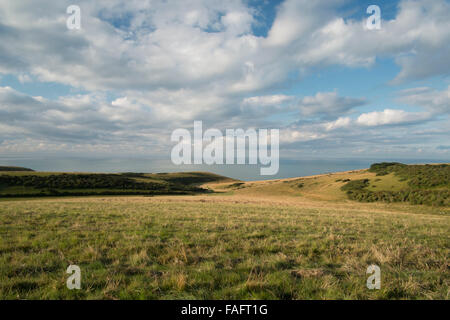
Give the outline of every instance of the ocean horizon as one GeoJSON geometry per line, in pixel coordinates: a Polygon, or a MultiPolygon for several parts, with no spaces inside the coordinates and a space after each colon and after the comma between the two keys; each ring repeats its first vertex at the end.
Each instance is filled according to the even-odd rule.
{"type": "Polygon", "coordinates": [[[344,171],[364,169],[370,167],[371,164],[379,162],[399,162],[407,164],[440,163],[448,163],[450,160],[422,159],[397,159],[393,158],[383,159],[336,159],[280,160],[279,172],[275,175],[260,175],[260,165],[179,165],[175,165],[168,160],[141,158],[109,158],[105,157],[97,158],[82,157],[76,158],[72,157],[68,158],[52,157],[0,157],[0,166],[17,166],[29,168],[36,171],[53,172],[87,172],[110,173],[130,172],[149,173],[175,172],[206,171],[245,181],[278,179],[298,177],[344,171]]]}

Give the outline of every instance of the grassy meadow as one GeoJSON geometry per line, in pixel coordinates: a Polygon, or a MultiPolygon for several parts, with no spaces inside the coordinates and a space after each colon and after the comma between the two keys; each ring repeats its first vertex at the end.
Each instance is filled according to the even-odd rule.
{"type": "Polygon", "coordinates": [[[367,170],[291,179],[250,182],[220,180],[203,183],[202,187],[212,192],[194,195],[60,197],[1,199],[0,204],[0,299],[449,299],[450,269],[449,263],[450,243],[450,210],[448,206],[412,205],[408,203],[360,202],[350,200],[342,188],[349,180],[368,179],[377,186],[402,184],[391,173],[381,176],[367,170]],[[381,290],[369,290],[366,286],[366,267],[376,263],[381,269],[381,290]],[[71,263],[81,267],[81,290],[66,289],[66,269],[71,263]]]}

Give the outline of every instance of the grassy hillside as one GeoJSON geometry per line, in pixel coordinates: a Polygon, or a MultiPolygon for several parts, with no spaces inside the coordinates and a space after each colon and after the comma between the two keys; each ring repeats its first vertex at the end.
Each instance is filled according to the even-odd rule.
{"type": "Polygon", "coordinates": [[[15,171],[0,175],[0,196],[7,197],[40,196],[74,196],[97,195],[146,195],[177,194],[198,193],[207,192],[208,190],[198,187],[199,184],[208,182],[231,181],[230,179],[214,174],[200,172],[160,174],[127,173],[119,174],[85,174],[49,173],[17,174],[15,171]]]}
{"type": "Polygon", "coordinates": [[[311,200],[319,200],[344,201],[348,199],[365,202],[407,202],[413,204],[422,204],[436,206],[450,206],[450,165],[446,164],[438,165],[407,165],[396,163],[382,163],[372,165],[370,169],[308,177],[277,180],[244,182],[231,179],[215,174],[203,172],[165,173],[147,174],[143,173],[97,174],[29,172],[4,172],[0,174],[0,197],[46,196],[107,195],[151,195],[197,193],[212,191],[221,193],[249,196],[261,196],[296,199],[298,197],[306,197],[311,200]]]}
{"type": "Polygon", "coordinates": [[[271,198],[275,197],[288,199],[293,202],[301,196],[310,200],[321,200],[337,202],[343,202],[347,199],[363,202],[409,203],[416,205],[425,205],[445,207],[450,207],[450,165],[446,164],[436,165],[407,165],[395,163],[374,164],[369,170],[360,170],[307,177],[276,180],[247,182],[243,183],[224,183],[212,187],[215,191],[229,194],[251,196],[263,195],[271,198]]]}
{"type": "Polygon", "coordinates": [[[331,203],[299,201],[298,205],[264,197],[254,202],[251,198],[232,196],[203,195],[194,197],[188,196],[43,199],[0,202],[0,299],[190,299],[418,299],[449,299],[449,285],[448,268],[450,219],[448,215],[391,210],[390,206],[371,204],[338,206],[331,203]],[[77,264],[82,270],[81,290],[67,290],[65,283],[68,276],[65,271],[69,264],[77,264]],[[380,290],[367,290],[366,285],[366,267],[376,263],[381,269],[382,282],[380,290]]]}
{"type": "Polygon", "coordinates": [[[379,163],[371,166],[369,172],[375,173],[377,178],[373,179],[365,179],[350,181],[341,189],[346,192],[350,199],[371,202],[375,201],[396,202],[408,202],[412,204],[422,204],[438,206],[450,206],[450,165],[445,164],[435,165],[407,165],[399,163],[379,163]]]}
{"type": "Polygon", "coordinates": [[[34,170],[27,168],[12,166],[0,166],[0,172],[7,171],[15,172],[28,171],[34,171],[34,170]]]}
{"type": "MultiPolygon", "coordinates": [[[[449,299],[450,206],[413,205],[408,202],[360,202],[349,199],[346,188],[397,192],[411,187],[410,181],[436,181],[421,188],[441,190],[446,188],[441,179],[425,179],[423,168],[415,168],[409,176],[404,175],[410,169],[392,170],[388,165],[380,175],[377,168],[289,179],[243,182],[205,173],[117,174],[107,180],[135,184],[159,184],[159,189],[170,183],[215,191],[190,195],[144,197],[140,196],[75,198],[7,199],[0,200],[0,299],[186,299],[422,299],[449,299]],[[64,272],[69,264],[80,265],[82,272],[81,290],[68,290],[65,285],[68,275],[64,272]],[[371,263],[381,267],[381,290],[368,290],[366,269],[371,263]]],[[[25,174],[52,180],[54,174],[35,173],[25,174]]],[[[82,183],[104,182],[102,177],[90,177],[82,183]]],[[[79,174],[58,181],[72,182],[79,174]]],[[[25,175],[10,173],[16,178],[25,175]]],[[[18,189],[29,186],[12,186],[18,189]]]]}

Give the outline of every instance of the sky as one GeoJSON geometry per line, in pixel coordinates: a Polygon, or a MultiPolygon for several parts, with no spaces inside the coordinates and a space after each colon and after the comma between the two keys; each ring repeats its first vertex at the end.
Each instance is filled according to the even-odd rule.
{"type": "Polygon", "coordinates": [[[37,155],[72,156],[143,156],[168,159],[172,147],[171,134],[177,128],[192,129],[194,121],[202,120],[204,128],[275,128],[280,130],[280,159],[386,158],[450,160],[450,2],[445,0],[353,1],[340,0],[332,1],[291,0],[277,1],[235,0],[182,0],[178,1],[126,0],[19,0],[0,2],[0,156],[37,155]],[[67,8],[77,4],[81,10],[81,29],[67,29],[67,8]],[[378,5],[381,10],[381,29],[367,29],[368,5],[378,5]]]}

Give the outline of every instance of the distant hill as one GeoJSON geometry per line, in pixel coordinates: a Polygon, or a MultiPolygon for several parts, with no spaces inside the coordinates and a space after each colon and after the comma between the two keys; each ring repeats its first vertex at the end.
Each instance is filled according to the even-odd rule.
{"type": "Polygon", "coordinates": [[[446,164],[406,165],[401,163],[391,162],[373,164],[368,171],[376,174],[375,178],[370,179],[368,178],[350,181],[345,184],[341,189],[346,192],[350,199],[367,202],[379,201],[390,202],[408,202],[412,204],[422,204],[440,206],[450,206],[450,165],[446,164]]]}
{"type": "Polygon", "coordinates": [[[34,170],[28,168],[12,166],[0,166],[0,172],[3,171],[28,171],[33,172],[34,170]]]}
{"type": "Polygon", "coordinates": [[[348,202],[349,199],[361,202],[375,202],[420,204],[439,207],[450,207],[450,164],[407,165],[399,163],[377,163],[372,165],[370,169],[355,170],[343,172],[329,173],[303,177],[271,180],[222,183],[209,186],[215,191],[241,197],[262,198],[266,201],[287,201],[291,203],[300,203],[304,201],[327,201],[331,204],[348,202]]]}
{"type": "Polygon", "coordinates": [[[135,173],[101,174],[91,173],[87,174],[71,173],[44,173],[40,172],[26,173],[16,173],[11,171],[0,175],[0,196],[5,197],[22,197],[26,196],[30,197],[43,196],[77,196],[100,195],[157,195],[180,194],[193,194],[210,192],[210,190],[201,187],[201,184],[218,182],[235,181],[229,178],[211,173],[201,172],[171,173],[159,173],[155,174],[135,173]]]}
{"type": "Polygon", "coordinates": [[[364,202],[399,202],[450,207],[450,164],[442,164],[408,165],[399,163],[385,162],[374,164],[368,169],[295,178],[245,182],[206,172],[150,173],[117,173],[113,174],[79,173],[58,173],[23,171],[8,171],[0,172],[0,197],[70,196],[107,195],[158,195],[199,194],[213,192],[278,200],[289,198],[294,201],[300,197],[311,200],[345,202],[349,199],[364,202]]]}

